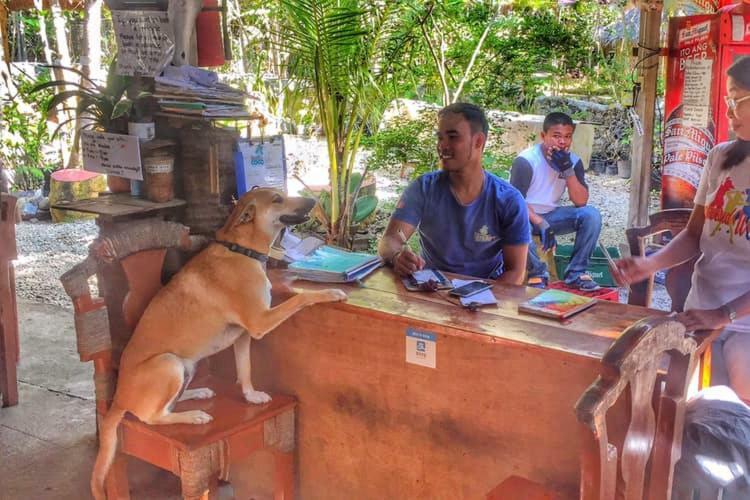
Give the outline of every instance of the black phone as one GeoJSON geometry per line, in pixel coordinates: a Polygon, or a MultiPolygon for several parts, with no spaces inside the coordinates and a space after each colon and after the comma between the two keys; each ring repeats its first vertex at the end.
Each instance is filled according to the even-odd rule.
{"type": "Polygon", "coordinates": [[[453,289],[449,292],[451,296],[452,295],[460,297],[469,297],[485,290],[492,288],[492,285],[484,282],[479,281],[475,281],[453,289]]]}

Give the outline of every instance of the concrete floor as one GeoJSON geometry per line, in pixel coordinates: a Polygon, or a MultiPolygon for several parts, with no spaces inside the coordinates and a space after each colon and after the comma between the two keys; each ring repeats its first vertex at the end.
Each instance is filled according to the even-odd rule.
{"type": "MultiPolygon", "coordinates": [[[[80,363],[76,349],[72,311],[55,306],[19,301],[19,321],[21,345],[21,360],[18,367],[19,389],[19,406],[0,409],[0,500],[31,499],[91,499],[88,485],[96,450],[94,393],[91,363],[80,363]]],[[[132,499],[179,499],[179,480],[169,473],[131,459],[128,468],[132,499]]],[[[267,490],[253,491],[243,480],[248,475],[231,471],[235,488],[224,484],[218,493],[220,498],[236,498],[267,498],[267,490]]]]}

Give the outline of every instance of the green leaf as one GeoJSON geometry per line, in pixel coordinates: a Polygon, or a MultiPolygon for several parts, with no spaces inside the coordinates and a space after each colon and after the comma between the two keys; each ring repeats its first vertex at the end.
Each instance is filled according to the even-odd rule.
{"type": "Polygon", "coordinates": [[[113,120],[123,116],[129,114],[133,106],[133,101],[129,99],[123,99],[115,105],[111,115],[111,119],[113,120]]]}
{"type": "Polygon", "coordinates": [[[370,216],[377,208],[378,200],[376,196],[369,195],[360,197],[355,201],[353,209],[353,215],[352,219],[355,224],[359,224],[370,216]]]}

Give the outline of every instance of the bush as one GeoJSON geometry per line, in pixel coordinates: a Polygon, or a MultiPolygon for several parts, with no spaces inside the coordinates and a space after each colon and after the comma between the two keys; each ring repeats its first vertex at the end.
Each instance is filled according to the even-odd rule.
{"type": "MultiPolygon", "coordinates": [[[[29,94],[29,90],[37,83],[26,77],[20,77],[16,83],[18,87],[18,96],[0,102],[0,120],[4,124],[0,129],[0,157],[5,167],[15,171],[14,190],[34,190],[42,185],[45,171],[50,172],[56,169],[57,162],[46,159],[44,152],[49,146],[50,140],[46,122],[41,111],[50,97],[51,91],[34,94],[29,94]]],[[[40,77],[49,80],[49,73],[40,77]]]]}

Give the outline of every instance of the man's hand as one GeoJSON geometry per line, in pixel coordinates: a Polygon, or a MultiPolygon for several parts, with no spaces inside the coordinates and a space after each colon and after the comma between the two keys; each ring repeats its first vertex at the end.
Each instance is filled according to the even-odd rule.
{"type": "Polygon", "coordinates": [[[422,258],[411,251],[408,247],[405,247],[397,253],[392,259],[392,263],[394,270],[398,275],[407,276],[416,271],[424,268],[425,262],[422,258]]]}
{"type": "Polygon", "coordinates": [[[569,177],[574,174],[573,170],[574,166],[568,151],[560,150],[555,150],[551,152],[549,164],[560,173],[560,177],[565,178],[569,177]]]}
{"type": "Polygon", "coordinates": [[[550,225],[546,220],[542,219],[540,223],[536,225],[536,226],[540,233],[540,237],[542,245],[542,250],[545,252],[552,249],[556,246],[556,242],[555,235],[550,225]]]}

